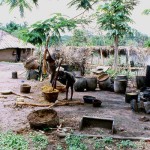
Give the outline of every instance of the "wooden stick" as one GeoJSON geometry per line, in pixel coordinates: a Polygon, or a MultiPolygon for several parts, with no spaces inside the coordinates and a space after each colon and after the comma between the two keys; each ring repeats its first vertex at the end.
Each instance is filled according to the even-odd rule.
{"type": "MultiPolygon", "coordinates": [[[[109,137],[114,139],[117,140],[127,140],[138,141],[142,140],[146,142],[149,142],[150,140],[150,138],[140,137],[129,137],[115,136],[109,136],[109,137]]],[[[105,138],[106,136],[99,135],[85,134],[70,134],[68,135],[82,136],[90,138],[96,137],[97,138],[105,138]]],[[[57,135],[62,138],[66,137],[68,134],[64,133],[59,133],[58,131],[57,135]]]]}
{"type": "MultiPolygon", "coordinates": [[[[38,107],[50,107],[48,106],[53,107],[49,104],[38,104],[25,102],[16,102],[17,107],[19,105],[35,106],[38,107]]],[[[53,105],[53,104],[52,103],[52,105],[53,105]]]]}
{"type": "Polygon", "coordinates": [[[23,95],[13,92],[12,93],[12,94],[23,97],[31,99],[33,99],[33,98],[29,96],[23,95]]]}
{"type": "Polygon", "coordinates": [[[52,83],[53,91],[56,87],[56,82],[58,78],[59,71],[62,61],[62,59],[61,59],[59,64],[58,69],[56,73],[55,77],[52,82],[54,83],[52,83]]]}
{"type": "Polygon", "coordinates": [[[0,98],[7,98],[7,96],[0,95],[0,98]]]}
{"type": "Polygon", "coordinates": [[[77,101],[78,102],[74,101],[73,102],[67,101],[69,102],[65,101],[61,102],[62,101],[57,101],[59,102],[56,102],[52,104],[39,104],[24,102],[16,102],[16,105],[26,105],[30,106],[43,107],[49,107],[50,108],[56,106],[60,106],[73,105],[83,105],[84,103],[77,101]]]}
{"type": "Polygon", "coordinates": [[[21,75],[27,71],[25,71],[19,74],[17,75],[21,75]]]}

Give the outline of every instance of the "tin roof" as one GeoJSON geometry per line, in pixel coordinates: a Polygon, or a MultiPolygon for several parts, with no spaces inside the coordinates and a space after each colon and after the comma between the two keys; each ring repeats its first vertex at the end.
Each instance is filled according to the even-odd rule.
{"type": "Polygon", "coordinates": [[[26,43],[23,41],[8,33],[2,30],[0,30],[0,50],[10,48],[25,48],[23,49],[28,48],[35,49],[35,46],[29,43],[26,43]]]}

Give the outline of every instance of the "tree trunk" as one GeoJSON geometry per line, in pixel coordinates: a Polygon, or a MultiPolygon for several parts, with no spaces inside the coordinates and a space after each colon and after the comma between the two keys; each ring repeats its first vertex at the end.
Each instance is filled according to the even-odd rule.
{"type": "Polygon", "coordinates": [[[114,57],[114,66],[113,66],[116,71],[117,71],[118,63],[118,36],[116,36],[114,37],[114,41],[115,47],[114,45],[115,50],[114,57]]]}

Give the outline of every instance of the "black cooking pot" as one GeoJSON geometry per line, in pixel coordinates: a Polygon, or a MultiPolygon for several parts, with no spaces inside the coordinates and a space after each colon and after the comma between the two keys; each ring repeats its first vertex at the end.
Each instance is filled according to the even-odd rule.
{"type": "Polygon", "coordinates": [[[82,97],[84,98],[83,99],[85,103],[93,104],[92,103],[94,102],[92,101],[96,99],[96,97],[86,95],[82,97]]]}

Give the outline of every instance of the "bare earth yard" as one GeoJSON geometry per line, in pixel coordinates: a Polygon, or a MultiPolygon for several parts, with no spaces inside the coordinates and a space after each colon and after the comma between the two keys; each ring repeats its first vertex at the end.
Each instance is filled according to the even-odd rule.
{"type": "MultiPolygon", "coordinates": [[[[97,90],[93,92],[74,92],[74,99],[78,99],[82,101],[82,97],[85,95],[89,95],[94,96],[102,101],[102,107],[94,108],[91,104],[87,104],[75,106],[69,106],[53,107],[58,113],[60,120],[63,122],[62,127],[71,127],[75,133],[79,133],[79,123],[82,117],[86,115],[87,116],[91,116],[105,118],[113,118],[117,132],[114,136],[135,137],[150,137],[150,121],[146,122],[141,121],[138,119],[144,116],[150,118],[148,114],[142,113],[137,113],[133,112],[130,108],[130,104],[125,103],[125,96],[123,95],[112,92],[104,91],[100,91],[97,87],[97,90]]],[[[25,73],[23,73],[25,70],[22,63],[12,63],[0,62],[0,91],[7,90],[12,90],[13,92],[20,93],[20,86],[22,83],[22,81],[31,85],[31,93],[26,95],[33,97],[33,101],[25,97],[25,101],[29,102],[38,103],[47,103],[42,96],[41,89],[42,86],[49,83],[49,79],[46,79],[42,82],[31,80],[26,80],[25,73]],[[18,74],[18,79],[12,79],[12,72],[17,70],[18,74]]],[[[16,107],[15,104],[17,96],[13,94],[7,96],[6,94],[7,98],[0,98],[0,130],[3,131],[13,130],[19,133],[26,132],[30,130],[29,124],[27,120],[27,116],[31,111],[44,108],[40,107],[16,107]]],[[[89,134],[104,135],[108,136],[111,135],[109,132],[102,129],[96,128],[95,129],[89,128],[91,129],[86,129],[81,132],[84,134],[89,134]]],[[[59,140],[53,132],[48,135],[50,140],[55,142],[51,144],[56,144],[59,140]]],[[[58,99],[59,101],[65,97],[65,93],[60,93],[58,99]]]]}

